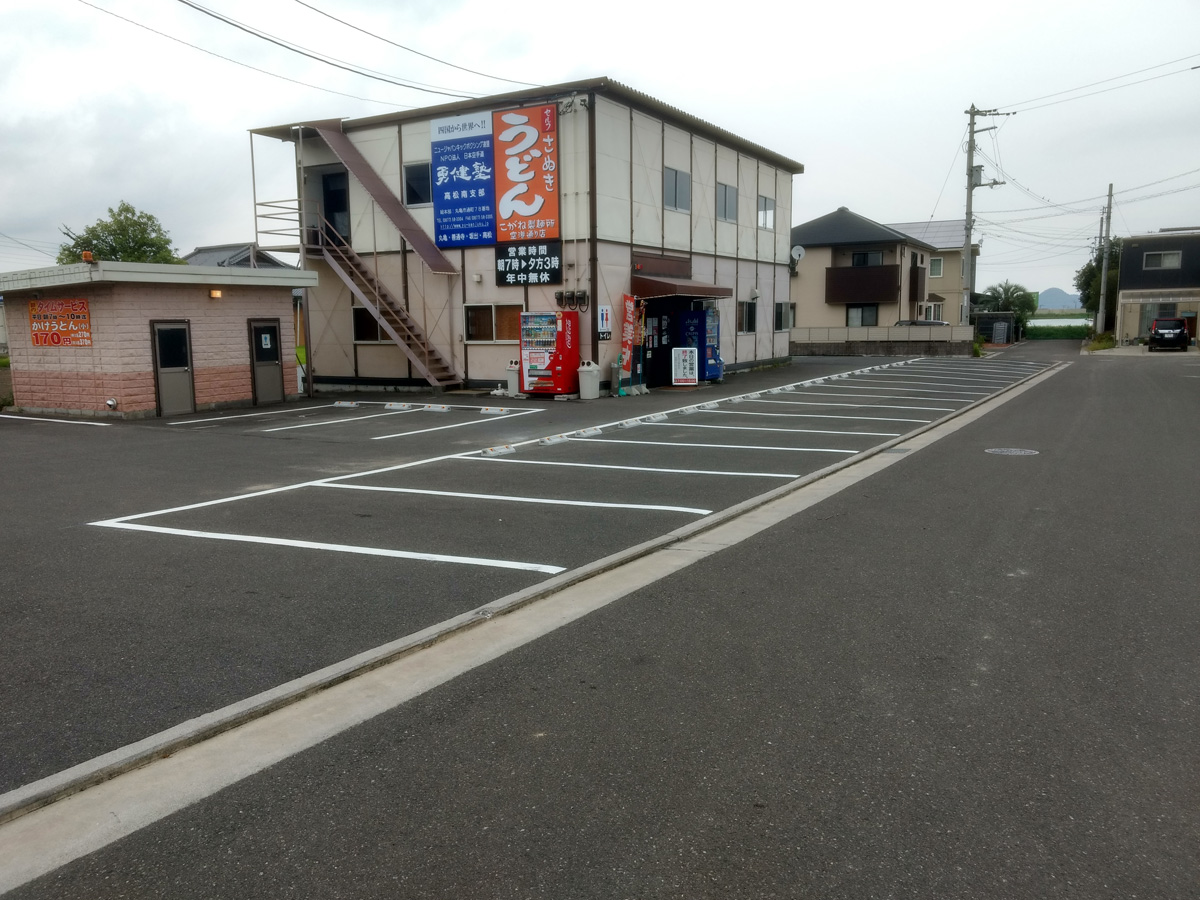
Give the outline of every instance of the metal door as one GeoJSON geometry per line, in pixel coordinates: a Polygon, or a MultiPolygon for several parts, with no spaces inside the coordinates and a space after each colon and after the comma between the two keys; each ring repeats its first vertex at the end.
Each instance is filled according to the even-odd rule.
{"type": "Polygon", "coordinates": [[[279,320],[256,321],[252,320],[249,323],[253,380],[253,397],[255,405],[278,403],[283,402],[284,396],[282,361],[280,343],[280,327],[279,320]]]}
{"type": "Polygon", "coordinates": [[[189,327],[187,322],[152,322],[153,343],[159,416],[171,416],[191,413],[195,411],[189,327]]]}

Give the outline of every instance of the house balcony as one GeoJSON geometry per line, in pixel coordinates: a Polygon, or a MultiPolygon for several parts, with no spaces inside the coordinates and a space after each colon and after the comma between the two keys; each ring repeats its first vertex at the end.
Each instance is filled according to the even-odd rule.
{"type": "Polygon", "coordinates": [[[836,267],[826,268],[826,281],[825,302],[831,304],[875,304],[898,303],[900,296],[900,265],[883,265],[879,266],[836,267]]]}

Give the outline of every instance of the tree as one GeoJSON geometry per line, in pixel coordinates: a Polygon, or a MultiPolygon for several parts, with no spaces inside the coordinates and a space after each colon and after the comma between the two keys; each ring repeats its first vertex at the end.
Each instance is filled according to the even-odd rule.
{"type": "Polygon", "coordinates": [[[1037,308],[1037,298],[1022,285],[1007,281],[989,286],[983,293],[983,299],[980,305],[996,311],[1010,311],[1014,313],[1016,324],[1022,329],[1037,308]]]}
{"type": "MultiPolygon", "coordinates": [[[[1103,246],[1099,246],[1089,261],[1076,272],[1074,286],[1079,291],[1082,307],[1094,316],[1098,310],[1100,293],[1101,274],[1103,269],[1103,246]]],[[[1113,238],[1109,260],[1105,323],[1111,327],[1115,322],[1115,318],[1122,244],[1121,238],[1113,238]]]]}
{"type": "Polygon", "coordinates": [[[80,263],[83,251],[90,251],[96,260],[103,260],[150,263],[182,263],[171,243],[170,237],[156,217],[149,213],[139,212],[127,202],[121,201],[116,210],[109,208],[107,220],[101,219],[78,234],[64,225],[60,230],[70,241],[61,245],[56,262],[61,265],[80,263]]]}

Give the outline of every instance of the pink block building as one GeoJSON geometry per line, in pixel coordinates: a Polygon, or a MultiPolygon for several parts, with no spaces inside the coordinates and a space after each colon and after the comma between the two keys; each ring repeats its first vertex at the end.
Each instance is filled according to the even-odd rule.
{"type": "Polygon", "coordinates": [[[262,269],[103,262],[0,273],[0,288],[8,336],[15,407],[26,412],[126,418],[179,415],[197,411],[277,403],[298,395],[292,289],[316,286],[317,273],[288,269],[262,269]]]}

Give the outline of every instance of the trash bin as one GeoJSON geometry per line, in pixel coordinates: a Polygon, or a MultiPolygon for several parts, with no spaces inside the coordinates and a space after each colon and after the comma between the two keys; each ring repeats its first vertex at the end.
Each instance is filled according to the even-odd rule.
{"type": "Polygon", "coordinates": [[[600,368],[594,361],[584,360],[578,369],[579,383],[579,396],[581,400],[593,400],[599,398],[599,382],[600,368]]]}
{"type": "Polygon", "coordinates": [[[507,389],[509,397],[515,397],[520,391],[519,377],[520,371],[520,360],[510,360],[507,369],[507,389]]]}

